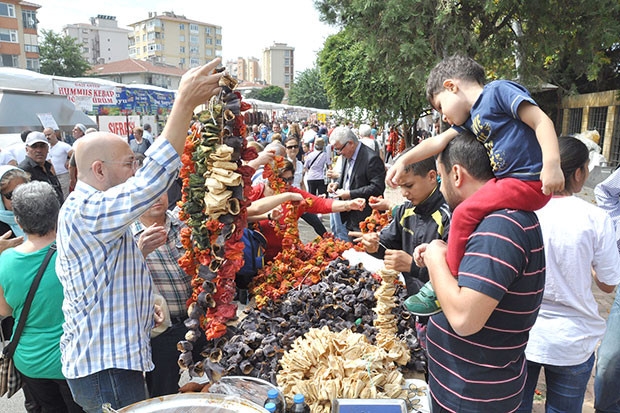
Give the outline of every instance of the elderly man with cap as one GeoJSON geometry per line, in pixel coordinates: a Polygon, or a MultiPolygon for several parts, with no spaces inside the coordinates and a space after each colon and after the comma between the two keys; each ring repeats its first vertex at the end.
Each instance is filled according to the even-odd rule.
{"type": "Polygon", "coordinates": [[[74,143],[85,135],[87,129],[85,125],[80,123],[77,123],[72,130],[72,134],[74,142],[74,143]]]}
{"type": "Polygon", "coordinates": [[[61,186],[51,162],[47,161],[49,150],[49,143],[43,132],[29,132],[25,142],[26,146],[26,158],[19,164],[19,168],[31,174],[31,180],[36,181],[42,181],[47,182],[52,185],[56,192],[60,204],[62,205],[64,198],[61,186]]]}

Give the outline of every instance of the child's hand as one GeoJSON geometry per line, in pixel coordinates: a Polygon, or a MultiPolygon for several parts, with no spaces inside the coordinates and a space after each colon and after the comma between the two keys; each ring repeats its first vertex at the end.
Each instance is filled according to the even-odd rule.
{"type": "Polygon", "coordinates": [[[398,188],[398,183],[401,176],[404,172],[404,166],[401,158],[395,161],[395,163],[391,166],[387,172],[385,181],[388,186],[392,188],[398,188]]]}
{"type": "Polygon", "coordinates": [[[544,195],[550,195],[556,192],[562,191],[564,188],[564,176],[559,163],[555,167],[551,167],[551,168],[543,166],[541,173],[542,191],[544,195]]]}

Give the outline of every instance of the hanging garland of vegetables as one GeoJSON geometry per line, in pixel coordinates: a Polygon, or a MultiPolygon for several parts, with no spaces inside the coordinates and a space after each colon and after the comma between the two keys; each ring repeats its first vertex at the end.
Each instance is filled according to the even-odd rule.
{"type": "MultiPolygon", "coordinates": [[[[247,224],[248,196],[251,190],[251,179],[254,169],[241,163],[258,157],[256,151],[247,145],[244,120],[241,112],[250,109],[250,105],[242,101],[240,93],[233,91],[237,83],[231,76],[225,74],[219,82],[223,92],[209,102],[208,109],[201,113],[191,128],[191,133],[186,141],[182,160],[183,166],[180,173],[183,183],[180,218],[188,225],[181,233],[183,247],[187,250],[178,262],[192,278],[193,293],[188,302],[187,339],[191,342],[196,340],[201,328],[209,340],[220,337],[226,333],[226,322],[236,317],[237,305],[232,303],[236,292],[235,275],[242,266],[244,244],[242,240],[243,231],[247,224]]],[[[183,351],[179,359],[179,366],[188,368],[194,367],[190,351],[183,351]]]]}

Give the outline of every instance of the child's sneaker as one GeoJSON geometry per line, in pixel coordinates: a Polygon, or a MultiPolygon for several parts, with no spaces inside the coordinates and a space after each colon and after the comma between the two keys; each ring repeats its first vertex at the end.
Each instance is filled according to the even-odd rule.
{"type": "Polygon", "coordinates": [[[430,282],[427,282],[420,290],[417,294],[409,297],[405,300],[404,304],[408,311],[419,316],[429,316],[440,312],[441,308],[433,288],[430,282]]]}

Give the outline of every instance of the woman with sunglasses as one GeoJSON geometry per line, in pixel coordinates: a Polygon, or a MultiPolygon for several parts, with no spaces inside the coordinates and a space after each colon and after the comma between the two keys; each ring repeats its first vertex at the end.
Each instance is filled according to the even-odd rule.
{"type": "Polygon", "coordinates": [[[0,166],[0,195],[1,199],[0,206],[0,235],[2,240],[13,240],[10,242],[0,242],[0,254],[5,248],[13,247],[20,244],[23,240],[23,231],[16,222],[12,208],[12,197],[13,191],[17,186],[30,181],[30,175],[17,167],[9,165],[0,166]]]}
{"type": "MultiPolygon", "coordinates": [[[[293,165],[290,161],[286,160],[284,165],[278,172],[278,176],[286,183],[286,191],[301,194],[305,199],[312,198],[312,206],[302,203],[297,210],[298,218],[307,212],[314,214],[340,212],[355,210],[359,211],[364,209],[365,205],[365,200],[361,198],[349,200],[341,200],[319,197],[297,188],[292,185],[294,181],[294,169],[293,165]]],[[[267,241],[265,253],[265,262],[271,261],[281,251],[282,245],[282,240],[275,231],[274,225],[284,225],[283,216],[277,217],[268,213],[267,218],[259,221],[260,231],[265,237],[267,241]]],[[[273,190],[267,185],[260,183],[252,186],[252,193],[249,198],[252,202],[265,197],[274,195],[273,190]]]]}

